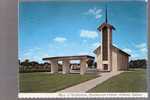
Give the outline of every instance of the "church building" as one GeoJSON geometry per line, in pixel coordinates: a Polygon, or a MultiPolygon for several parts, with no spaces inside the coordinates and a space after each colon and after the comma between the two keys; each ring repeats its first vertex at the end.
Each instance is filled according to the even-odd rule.
{"type": "Polygon", "coordinates": [[[102,71],[102,72],[106,71],[110,72],[111,71],[126,70],[128,69],[128,65],[129,57],[130,55],[122,50],[116,47],[112,44],[112,31],[115,30],[115,27],[112,25],[108,23],[107,14],[107,8],[106,6],[105,17],[105,22],[101,24],[98,28],[99,32],[100,31],[102,39],[102,41],[101,45],[96,48],[96,50],[94,50],[94,52],[96,55],[97,69],[98,71],[102,71]]]}

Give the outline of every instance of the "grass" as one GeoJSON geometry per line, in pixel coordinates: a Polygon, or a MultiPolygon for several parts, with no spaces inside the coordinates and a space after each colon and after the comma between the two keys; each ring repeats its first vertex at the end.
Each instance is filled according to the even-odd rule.
{"type": "Polygon", "coordinates": [[[20,80],[19,79],[20,87],[20,92],[26,92],[24,93],[31,92],[33,93],[42,92],[40,93],[44,92],[46,93],[51,92],[55,92],[62,89],[75,85],[80,83],[97,77],[96,75],[88,74],[83,75],[77,74],[64,74],[66,75],[60,74],[52,74],[44,73],[40,72],[42,73],[20,73],[20,78],[19,76],[20,80]]]}
{"type": "Polygon", "coordinates": [[[122,73],[119,75],[113,77],[106,81],[101,84],[98,85],[94,88],[88,91],[89,92],[146,92],[147,85],[146,82],[147,84],[146,79],[146,70],[144,69],[133,69],[127,72],[122,73]]]}

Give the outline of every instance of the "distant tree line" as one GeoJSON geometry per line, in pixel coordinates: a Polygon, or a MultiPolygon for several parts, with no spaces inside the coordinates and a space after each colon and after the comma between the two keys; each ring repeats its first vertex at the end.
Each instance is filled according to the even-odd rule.
{"type": "Polygon", "coordinates": [[[19,59],[19,71],[20,73],[33,72],[49,72],[51,68],[50,69],[50,64],[46,62],[44,63],[39,63],[35,61],[30,61],[27,59],[21,62],[19,59]]]}
{"type": "MultiPolygon", "coordinates": [[[[50,72],[51,70],[51,64],[46,62],[45,63],[41,63],[34,61],[30,61],[27,59],[21,62],[19,59],[19,72],[21,73],[36,72],[50,72]]],[[[87,63],[89,67],[90,68],[91,68],[94,62],[91,60],[90,59],[87,63]]],[[[58,62],[58,71],[62,71],[62,64],[59,64],[58,62]]],[[[70,67],[74,65],[75,67],[75,65],[78,66],[76,65],[80,66],[80,64],[70,64],[70,67]]],[[[79,68],[76,67],[74,68],[73,69],[73,70],[77,70],[79,68]]]]}
{"type": "MultiPolygon", "coordinates": [[[[30,61],[27,59],[21,62],[19,59],[19,71],[20,73],[35,72],[50,72],[51,70],[51,64],[46,62],[44,63],[39,63],[35,61],[30,61]]],[[[129,63],[129,68],[146,68],[147,62],[145,59],[139,59],[137,60],[131,60],[129,63]]],[[[97,63],[92,61],[89,61],[87,62],[90,69],[93,64],[94,64],[94,65],[96,69],[97,63]]],[[[58,64],[58,70],[61,71],[62,71],[62,65],[60,64],[58,64]]],[[[70,65],[75,65],[73,64],[72,64],[70,65]]]]}
{"type": "Polygon", "coordinates": [[[147,64],[147,61],[144,59],[140,59],[136,60],[131,60],[129,63],[129,68],[146,68],[147,64]]]}

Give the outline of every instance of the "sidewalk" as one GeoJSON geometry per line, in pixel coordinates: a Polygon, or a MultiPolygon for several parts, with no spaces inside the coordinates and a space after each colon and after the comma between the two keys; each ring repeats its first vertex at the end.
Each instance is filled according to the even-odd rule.
{"type": "Polygon", "coordinates": [[[58,93],[73,92],[77,92],[84,93],[89,90],[93,88],[99,84],[114,76],[119,74],[123,72],[124,71],[119,71],[115,72],[108,72],[102,73],[101,72],[100,77],[87,81],[79,84],[65,89],[57,92],[58,93]]]}

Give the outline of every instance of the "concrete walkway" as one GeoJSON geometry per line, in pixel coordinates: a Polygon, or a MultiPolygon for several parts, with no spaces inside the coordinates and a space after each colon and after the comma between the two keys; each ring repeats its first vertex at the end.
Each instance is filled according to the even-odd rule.
{"type": "Polygon", "coordinates": [[[84,82],[79,84],[65,89],[57,92],[58,93],[74,92],[77,92],[84,93],[93,88],[99,84],[114,76],[119,74],[123,72],[124,71],[118,71],[116,72],[109,72],[101,73],[100,76],[94,79],[84,82]]]}

